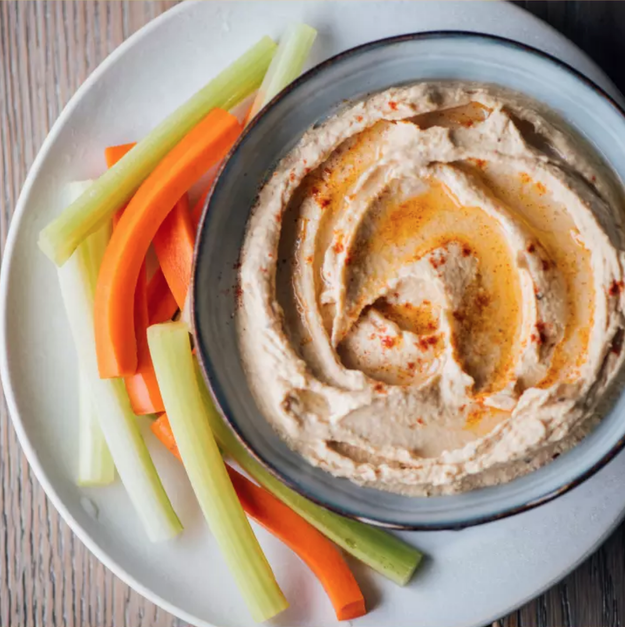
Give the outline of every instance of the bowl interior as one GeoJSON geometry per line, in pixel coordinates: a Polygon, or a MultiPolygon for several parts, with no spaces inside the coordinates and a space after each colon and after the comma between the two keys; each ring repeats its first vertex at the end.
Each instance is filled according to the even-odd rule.
{"type": "Polygon", "coordinates": [[[258,410],[248,387],[238,351],[234,317],[237,262],[249,214],[258,191],[277,163],[291,150],[308,127],[339,111],[347,102],[393,86],[425,80],[461,80],[495,84],[524,93],[548,106],[590,143],[621,180],[625,180],[625,116],[603,92],[569,68],[546,55],[505,40],[479,35],[446,32],[405,36],[376,42],[348,51],[310,71],[273,102],[254,122],[236,145],[216,184],[199,236],[193,291],[193,316],[200,357],[213,394],[227,420],[250,450],[283,480],[307,496],[341,513],[384,525],[424,529],[460,527],[511,514],[550,499],[592,474],[622,447],[625,434],[625,398],[621,397],[596,430],[575,448],[547,466],[510,483],[455,496],[410,498],[363,488],[312,467],[281,441],[258,410]]]}

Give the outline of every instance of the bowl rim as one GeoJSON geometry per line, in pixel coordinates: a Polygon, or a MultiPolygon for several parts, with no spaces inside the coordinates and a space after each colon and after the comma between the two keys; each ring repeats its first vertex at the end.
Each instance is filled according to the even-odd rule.
{"type": "MultiPolygon", "coordinates": [[[[270,461],[266,459],[247,441],[234,416],[217,380],[215,364],[205,346],[198,329],[198,299],[196,295],[196,280],[204,233],[214,193],[220,186],[224,175],[228,173],[231,161],[263,118],[289,94],[300,86],[338,62],[377,49],[404,42],[434,39],[473,39],[479,41],[492,41],[542,59],[558,67],[571,75],[606,101],[625,119],[625,110],[614,97],[588,77],[567,63],[548,53],[518,41],[497,35],[461,30],[434,30],[430,31],[408,33],[375,40],[347,49],[319,63],[298,77],[263,107],[243,131],[222,163],[204,205],[202,216],[198,227],[193,257],[193,269],[191,283],[191,325],[201,371],[215,405],[220,414],[239,442],[251,456],[277,479],[297,493],[324,508],[347,518],[379,527],[404,531],[429,531],[458,530],[500,520],[528,511],[553,500],[572,490],[597,473],[625,448],[625,435],[618,440],[606,453],[589,468],[575,478],[522,505],[510,506],[500,511],[456,522],[411,523],[394,521],[384,517],[362,516],[319,497],[282,472],[270,461]]],[[[409,498],[428,498],[424,497],[404,497],[409,498]]]]}

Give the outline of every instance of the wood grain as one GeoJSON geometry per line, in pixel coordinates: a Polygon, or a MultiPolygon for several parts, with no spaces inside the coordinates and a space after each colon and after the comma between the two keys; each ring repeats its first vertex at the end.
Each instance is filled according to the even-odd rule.
{"type": "MultiPolygon", "coordinates": [[[[171,0],[148,2],[134,1],[110,2],[89,0],[84,2],[0,1],[0,237],[3,248],[9,223],[21,186],[45,136],[66,102],[88,75],[114,48],[140,27],[176,3],[171,0]]],[[[112,575],[79,542],[51,506],[31,472],[19,446],[3,400],[0,406],[0,627],[122,627],[171,627],[181,623],[145,600],[112,575]]],[[[492,627],[620,627],[625,621],[625,524],[578,570],[541,597],[498,622],[492,627]]],[[[625,2],[521,2],[526,8],[550,22],[590,53],[625,92],[625,2]]]]}

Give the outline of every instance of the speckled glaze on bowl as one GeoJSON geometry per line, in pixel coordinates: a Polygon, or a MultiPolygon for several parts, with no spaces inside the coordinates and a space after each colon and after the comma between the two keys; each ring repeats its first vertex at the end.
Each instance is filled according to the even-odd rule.
{"type": "Polygon", "coordinates": [[[356,101],[371,93],[397,85],[426,80],[465,80],[492,83],[524,93],[549,106],[595,148],[621,180],[625,182],[625,115],[617,103],[597,86],[565,64],[532,48],[497,37],[449,31],[406,35],[374,42],[346,51],[310,70],[271,102],[251,124],[234,147],[216,183],[198,237],[193,287],[193,309],[194,329],[201,363],[215,400],[228,423],[250,452],[280,479],[305,496],[339,513],[375,524],[402,529],[456,529],[502,518],[540,505],[568,491],[595,473],[625,446],[625,397],[621,396],[599,426],[582,443],[547,466],[507,484],[453,496],[410,498],[361,487],[309,465],[282,442],[258,409],[248,387],[240,359],[235,328],[233,287],[237,281],[237,263],[248,217],[258,191],[277,163],[294,147],[305,130],[341,109],[347,101],[356,101]]]}

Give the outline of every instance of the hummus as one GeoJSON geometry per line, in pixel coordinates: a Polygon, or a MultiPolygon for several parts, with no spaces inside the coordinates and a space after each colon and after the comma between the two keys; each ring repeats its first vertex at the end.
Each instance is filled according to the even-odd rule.
{"type": "Polygon", "coordinates": [[[242,252],[237,320],[242,358],[251,387],[261,411],[287,443],[314,466],[364,485],[410,495],[453,493],[509,480],[544,464],[581,439],[598,420],[598,405],[622,361],[624,244],[621,189],[590,148],[572,136],[552,114],[524,97],[483,86],[458,83],[425,83],[384,91],[348,108],[309,131],[276,169],[261,191],[250,220],[242,252]]]}

